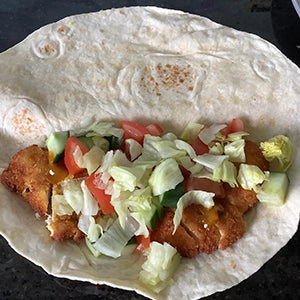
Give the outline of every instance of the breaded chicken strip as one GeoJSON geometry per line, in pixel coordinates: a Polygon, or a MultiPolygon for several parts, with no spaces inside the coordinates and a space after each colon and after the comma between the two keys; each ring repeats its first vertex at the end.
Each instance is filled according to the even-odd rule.
{"type": "Polygon", "coordinates": [[[38,147],[37,145],[32,145],[20,151],[13,156],[8,167],[3,172],[1,176],[1,183],[7,187],[11,191],[23,197],[42,218],[47,218],[49,206],[49,199],[51,196],[51,184],[47,178],[48,166],[48,152],[46,149],[38,147]]]}
{"type": "MultiPolygon", "coordinates": [[[[257,198],[254,190],[245,190],[239,186],[232,189],[228,184],[223,184],[224,190],[224,196],[221,192],[215,200],[215,207],[206,210],[202,205],[192,204],[184,209],[180,225],[173,235],[174,224],[173,226],[174,209],[165,208],[162,218],[155,229],[151,234],[151,239],[162,243],[165,241],[175,247],[182,256],[193,257],[200,253],[211,253],[219,249],[223,250],[230,246],[244,235],[246,228],[246,224],[243,219],[243,215],[257,203],[257,198]]],[[[246,141],[245,146],[246,163],[256,165],[264,171],[268,170],[269,165],[263,156],[258,146],[252,142],[246,141]]],[[[237,168],[240,164],[236,164],[237,168]]]]}
{"type": "Polygon", "coordinates": [[[173,219],[174,215],[175,209],[171,208],[165,208],[164,210],[163,217],[157,225],[155,229],[151,234],[151,240],[156,241],[162,243],[166,242],[170,244],[177,249],[177,250],[181,255],[189,257],[194,257],[199,253],[198,246],[198,241],[193,236],[189,235],[185,228],[180,224],[177,229],[174,235],[172,233],[174,229],[173,219]]]}
{"type": "Polygon", "coordinates": [[[85,237],[84,233],[79,230],[77,226],[78,226],[78,216],[75,212],[71,215],[64,215],[60,216],[56,214],[53,214],[52,217],[50,224],[47,227],[50,232],[50,236],[55,240],[57,241],[61,241],[65,240],[72,239],[77,242],[83,242],[85,237]]]}
{"type": "MultiPolygon", "coordinates": [[[[239,186],[232,188],[227,184],[224,184],[224,188],[226,193],[226,197],[229,202],[233,205],[237,207],[242,214],[246,213],[250,209],[256,205],[257,201],[256,193],[252,190],[246,190],[239,186]]],[[[254,143],[250,141],[245,141],[245,155],[246,159],[245,163],[251,165],[255,165],[259,167],[263,171],[269,170],[269,163],[264,157],[259,147],[254,143]]],[[[236,163],[236,167],[239,168],[240,163],[236,163]]]]}
{"type": "Polygon", "coordinates": [[[20,151],[13,156],[8,167],[3,172],[1,176],[1,183],[5,185],[11,191],[21,196],[25,199],[38,214],[45,219],[52,215],[50,224],[46,227],[50,230],[52,238],[58,241],[69,239],[73,239],[78,242],[81,242],[84,238],[84,234],[77,228],[78,220],[78,216],[74,213],[71,215],[64,215],[60,216],[51,211],[51,199],[53,190],[53,186],[48,178],[49,166],[48,153],[47,149],[40,147],[36,145],[32,145],[20,151]]]}
{"type": "MultiPolygon", "coordinates": [[[[48,219],[47,223],[48,223],[47,227],[50,232],[50,236],[57,241],[61,241],[69,239],[72,239],[77,242],[81,242],[84,241],[85,236],[83,232],[78,229],[78,223],[79,217],[74,211],[69,215],[59,215],[55,209],[54,202],[53,198],[57,195],[63,195],[63,189],[60,182],[53,185],[52,194],[52,213],[51,218],[48,219]]],[[[69,180],[74,180],[80,182],[80,180],[72,179],[69,180]]]]}

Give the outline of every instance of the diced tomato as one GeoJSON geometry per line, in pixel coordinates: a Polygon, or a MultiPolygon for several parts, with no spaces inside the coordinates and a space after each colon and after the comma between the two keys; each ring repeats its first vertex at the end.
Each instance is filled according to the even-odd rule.
{"type": "Polygon", "coordinates": [[[209,152],[209,147],[198,138],[195,139],[189,142],[190,146],[191,145],[194,150],[196,154],[197,155],[201,155],[209,152]]]}
{"type": "Polygon", "coordinates": [[[225,192],[224,190],[223,183],[219,182],[216,182],[206,178],[190,177],[186,178],[184,182],[185,188],[185,192],[187,192],[193,190],[201,190],[214,193],[216,198],[224,198],[225,196],[225,192]]]}
{"type": "Polygon", "coordinates": [[[226,127],[220,130],[220,133],[225,136],[227,137],[229,133],[230,135],[231,131],[231,127],[232,126],[228,125],[226,127]]]}
{"type": "Polygon", "coordinates": [[[139,253],[141,253],[146,249],[150,247],[151,240],[150,237],[150,233],[147,238],[145,237],[143,236],[145,235],[140,235],[136,236],[136,241],[137,239],[138,244],[135,250],[139,253]]]}
{"type": "Polygon", "coordinates": [[[220,131],[222,135],[227,136],[229,134],[242,131],[246,131],[243,121],[239,118],[234,118],[228,126],[221,130],[220,131]]]}
{"type": "Polygon", "coordinates": [[[162,135],[163,131],[164,132],[160,125],[156,123],[152,123],[146,126],[146,127],[150,134],[154,136],[158,136],[162,135]]]}
{"type": "Polygon", "coordinates": [[[93,173],[93,174],[86,178],[85,181],[87,187],[92,194],[98,202],[103,214],[111,214],[115,212],[115,210],[112,204],[111,203],[111,195],[107,194],[105,194],[105,190],[99,187],[103,186],[103,183],[101,178],[102,174],[100,173],[93,173]]]}
{"type": "Polygon", "coordinates": [[[184,178],[189,177],[191,173],[190,171],[181,165],[179,165],[180,170],[184,178]]]}
{"type": "Polygon", "coordinates": [[[79,167],[76,163],[74,158],[74,154],[76,147],[79,147],[83,155],[89,151],[88,147],[83,144],[78,138],[74,136],[70,136],[67,141],[65,146],[64,155],[64,162],[69,174],[73,175],[77,175],[83,172],[85,169],[79,167]]]}
{"type": "Polygon", "coordinates": [[[124,134],[123,136],[124,140],[130,138],[134,139],[135,140],[141,144],[143,143],[144,137],[146,134],[150,134],[150,131],[143,125],[137,122],[136,122],[124,120],[120,122],[120,127],[124,130],[124,134]]]}
{"type": "Polygon", "coordinates": [[[238,118],[234,118],[231,122],[231,133],[243,131],[245,130],[243,121],[242,120],[238,118]]]}

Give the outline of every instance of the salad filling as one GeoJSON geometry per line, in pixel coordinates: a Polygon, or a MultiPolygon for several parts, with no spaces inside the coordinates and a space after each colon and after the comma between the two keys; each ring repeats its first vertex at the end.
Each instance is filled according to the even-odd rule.
{"type": "Polygon", "coordinates": [[[265,205],[283,205],[287,194],[289,183],[287,171],[293,160],[293,148],[287,136],[279,135],[257,145],[248,139],[249,133],[240,119],[233,119],[230,124],[219,124],[205,125],[194,122],[188,123],[180,135],[164,131],[160,125],[155,123],[146,125],[128,120],[121,121],[118,128],[111,122],[96,122],[86,128],[53,133],[47,138],[46,147],[30,146],[16,153],[1,176],[1,182],[12,191],[22,196],[40,216],[46,220],[50,235],[54,240],[61,241],[68,239],[85,243],[95,257],[105,255],[114,258],[129,254],[134,251],[145,254],[146,259],[140,274],[140,280],[156,292],[160,291],[172,282],[172,276],[182,256],[193,257],[202,252],[209,253],[229,247],[243,236],[246,230],[246,224],[243,217],[259,201],[265,205]]]}

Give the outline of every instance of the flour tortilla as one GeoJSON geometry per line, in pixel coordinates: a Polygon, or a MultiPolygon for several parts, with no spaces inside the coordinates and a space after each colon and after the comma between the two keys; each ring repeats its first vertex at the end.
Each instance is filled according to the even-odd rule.
{"type": "MultiPolygon", "coordinates": [[[[257,36],[222,26],[202,17],[177,11],[151,7],[132,7],[72,16],[44,27],[29,36],[19,44],[0,55],[0,88],[1,152],[0,163],[1,171],[6,167],[13,154],[26,146],[36,143],[43,145],[48,134],[53,131],[79,128],[96,120],[114,120],[127,119],[145,122],[159,122],[165,129],[178,133],[188,121],[195,120],[204,123],[229,122],[234,116],[243,118],[255,141],[264,140],[276,134],[287,134],[297,149],[299,145],[300,70],[271,44],[257,36]]],[[[299,221],[300,169],[300,152],[296,152],[295,161],[289,173],[291,184],[286,204],[281,207],[259,205],[246,216],[248,225],[246,235],[229,249],[209,255],[202,254],[193,259],[184,259],[174,277],[175,283],[158,295],[152,293],[140,284],[137,278],[144,257],[136,256],[122,257],[116,260],[104,257],[97,259],[92,257],[85,247],[70,242],[58,243],[51,239],[43,221],[38,219],[26,203],[0,185],[0,232],[17,252],[55,276],[92,282],[135,291],[147,297],[155,299],[197,299],[228,288],[239,283],[255,272],[290,240],[297,229],[299,221]]]]}

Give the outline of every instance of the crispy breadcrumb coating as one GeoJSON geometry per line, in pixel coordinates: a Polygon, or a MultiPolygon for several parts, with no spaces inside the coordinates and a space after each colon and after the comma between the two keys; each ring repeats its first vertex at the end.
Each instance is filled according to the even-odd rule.
{"type": "MultiPolygon", "coordinates": [[[[163,217],[160,221],[155,229],[151,234],[151,240],[163,243],[165,241],[175,247],[182,256],[193,257],[200,253],[205,253],[209,254],[219,249],[223,250],[230,246],[242,237],[246,229],[246,224],[242,216],[257,203],[256,193],[252,190],[245,190],[239,186],[232,189],[228,184],[223,184],[224,190],[224,195],[221,193],[214,199],[215,203],[214,207],[210,209],[205,209],[202,205],[192,204],[184,209],[180,225],[173,235],[174,224],[173,226],[174,209],[167,208],[164,210],[163,217]]],[[[269,170],[269,165],[263,156],[261,151],[255,143],[246,140],[245,149],[246,163],[256,165],[264,171],[269,170]]],[[[238,162],[235,166],[239,167],[238,162]]]]}
{"type": "Polygon", "coordinates": [[[51,194],[52,185],[47,178],[48,166],[48,153],[47,149],[38,147],[37,145],[32,145],[20,151],[13,156],[8,167],[3,172],[1,176],[1,183],[7,187],[11,191],[19,195],[28,202],[35,211],[43,218],[47,218],[49,210],[49,201],[51,194]]]}

